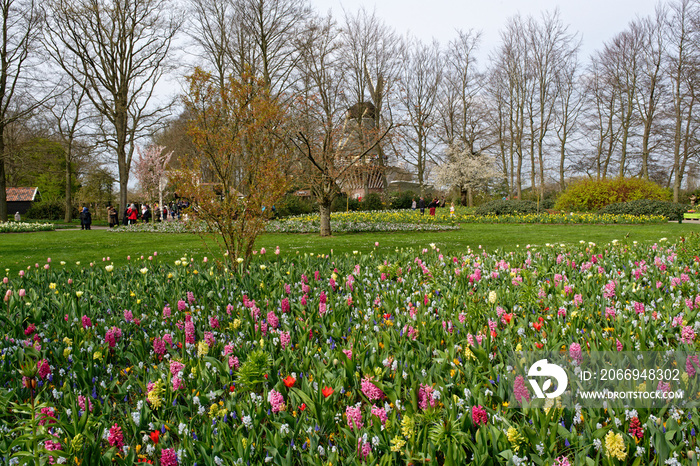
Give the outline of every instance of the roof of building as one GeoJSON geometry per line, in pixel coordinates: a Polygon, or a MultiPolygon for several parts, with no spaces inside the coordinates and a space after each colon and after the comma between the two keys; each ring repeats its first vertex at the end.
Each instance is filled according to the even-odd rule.
{"type": "Polygon", "coordinates": [[[20,202],[33,201],[37,200],[37,196],[39,193],[38,187],[10,187],[6,189],[6,197],[8,202],[20,202]]]}

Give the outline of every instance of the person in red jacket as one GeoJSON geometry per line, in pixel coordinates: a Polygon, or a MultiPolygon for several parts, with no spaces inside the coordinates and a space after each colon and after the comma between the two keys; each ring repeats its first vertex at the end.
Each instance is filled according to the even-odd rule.
{"type": "Polygon", "coordinates": [[[134,224],[136,224],[137,220],[138,213],[135,205],[131,204],[129,208],[127,210],[127,216],[129,225],[134,224]]]}

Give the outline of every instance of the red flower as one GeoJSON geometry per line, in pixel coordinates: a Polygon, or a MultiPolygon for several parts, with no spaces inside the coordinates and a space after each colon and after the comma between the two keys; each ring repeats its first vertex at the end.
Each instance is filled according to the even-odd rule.
{"type": "Polygon", "coordinates": [[[231,385],[229,388],[230,392],[233,392],[235,389],[235,385],[231,385]]]}
{"type": "Polygon", "coordinates": [[[290,388],[295,385],[296,379],[290,375],[283,379],[283,381],[284,383],[287,388],[290,388]]]}
{"type": "Polygon", "coordinates": [[[542,323],[536,322],[532,324],[534,329],[539,332],[540,331],[542,327],[542,323]]]}
{"type": "Polygon", "coordinates": [[[150,433],[150,437],[152,441],[154,444],[158,444],[159,440],[160,431],[157,430],[150,433]]]}
{"type": "Polygon", "coordinates": [[[543,348],[543,344],[541,343],[536,343],[535,345],[538,349],[542,349],[543,348]]]}
{"type": "Polygon", "coordinates": [[[333,394],[334,392],[333,388],[327,386],[322,389],[322,393],[325,398],[326,398],[333,394]]]}
{"type": "Polygon", "coordinates": [[[306,405],[307,404],[303,403],[299,406],[300,411],[304,411],[306,409],[306,405]]]}

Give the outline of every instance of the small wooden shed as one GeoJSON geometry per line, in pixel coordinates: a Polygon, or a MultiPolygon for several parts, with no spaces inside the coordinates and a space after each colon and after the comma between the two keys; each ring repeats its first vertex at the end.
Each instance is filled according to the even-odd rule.
{"type": "Polygon", "coordinates": [[[38,187],[11,187],[6,188],[7,206],[8,216],[12,217],[17,211],[23,216],[32,205],[33,203],[41,200],[41,196],[38,187]]]}

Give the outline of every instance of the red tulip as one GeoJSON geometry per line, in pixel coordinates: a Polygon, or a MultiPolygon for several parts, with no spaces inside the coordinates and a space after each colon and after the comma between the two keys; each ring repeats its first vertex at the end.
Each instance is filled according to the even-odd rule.
{"type": "Polygon", "coordinates": [[[303,403],[299,406],[300,411],[304,411],[306,409],[306,405],[307,404],[303,403]]]}
{"type": "Polygon", "coordinates": [[[322,389],[322,393],[325,398],[326,398],[333,394],[334,392],[333,388],[329,387],[325,387],[322,389]]]}
{"type": "Polygon", "coordinates": [[[154,444],[158,444],[159,440],[160,431],[156,430],[151,433],[150,436],[151,439],[154,444]]]}
{"type": "Polygon", "coordinates": [[[296,379],[290,375],[283,379],[283,381],[284,383],[287,388],[290,388],[295,385],[296,379]]]}

